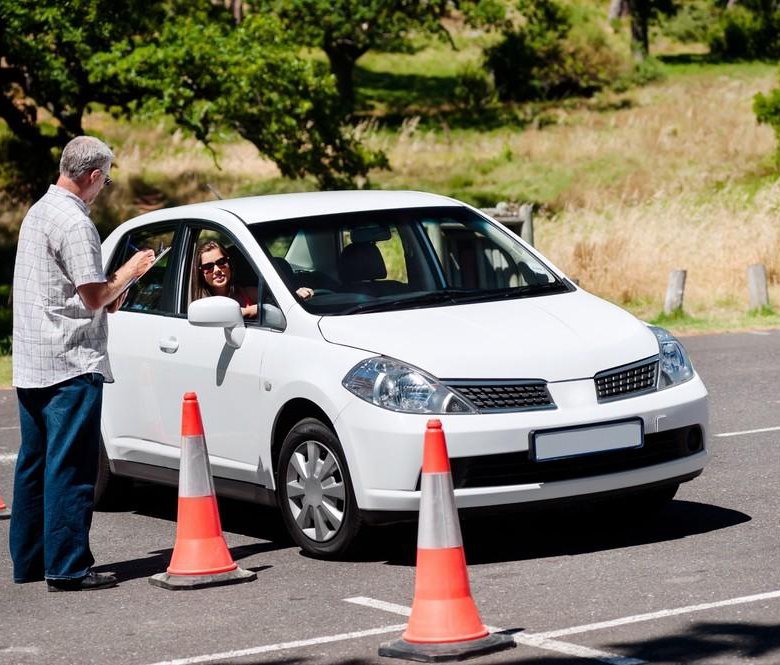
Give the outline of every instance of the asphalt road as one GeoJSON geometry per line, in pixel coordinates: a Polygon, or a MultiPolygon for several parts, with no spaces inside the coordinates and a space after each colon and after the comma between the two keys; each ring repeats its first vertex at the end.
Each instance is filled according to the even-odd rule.
{"type": "MultiPolygon", "coordinates": [[[[780,393],[777,387],[780,363],[780,331],[687,338],[685,342],[711,393],[712,461],[701,477],[683,486],[673,504],[653,518],[633,519],[599,511],[573,510],[491,519],[462,525],[472,589],[485,624],[515,632],[516,650],[477,659],[476,663],[580,664],[780,662],[780,560],[777,479],[780,474],[780,393]]],[[[44,584],[13,585],[7,546],[8,521],[0,522],[0,663],[149,665],[166,662],[353,664],[391,662],[376,655],[379,643],[397,637],[407,621],[403,613],[412,601],[416,529],[412,525],[378,530],[351,561],[325,562],[307,558],[285,538],[276,513],[236,502],[220,501],[225,536],[238,564],[258,572],[258,580],[249,584],[188,592],[171,592],[149,586],[146,578],[167,568],[174,538],[176,491],[137,484],[124,512],[96,513],[92,535],[99,570],[116,571],[122,583],[118,588],[92,593],[48,594],[44,584]]],[[[0,391],[0,494],[10,503],[13,464],[18,438],[14,393],[0,391]]]]}

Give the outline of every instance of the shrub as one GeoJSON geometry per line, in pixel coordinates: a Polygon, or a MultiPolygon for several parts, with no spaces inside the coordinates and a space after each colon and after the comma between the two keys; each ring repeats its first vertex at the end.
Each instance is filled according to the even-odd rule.
{"type": "Polygon", "coordinates": [[[484,68],[470,63],[458,73],[456,85],[454,90],[453,101],[457,107],[468,113],[477,113],[496,99],[496,93],[495,86],[491,76],[484,68]]]}
{"type": "Polygon", "coordinates": [[[773,9],[753,9],[739,5],[724,12],[710,40],[710,51],[717,57],[728,60],[745,59],[774,59],[780,56],[780,11],[773,9]]]}
{"type": "Polygon", "coordinates": [[[591,95],[603,88],[616,76],[621,64],[620,57],[612,50],[602,32],[590,26],[578,26],[574,29],[570,10],[555,0],[519,0],[518,8],[524,19],[523,23],[504,34],[504,40],[486,51],[486,64],[493,74],[498,95],[504,101],[550,100],[579,95],[591,95]]]}

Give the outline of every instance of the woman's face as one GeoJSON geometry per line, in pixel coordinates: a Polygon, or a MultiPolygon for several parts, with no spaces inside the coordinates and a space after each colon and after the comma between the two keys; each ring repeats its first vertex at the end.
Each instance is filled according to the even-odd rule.
{"type": "Polygon", "coordinates": [[[207,251],[201,254],[199,267],[206,283],[213,293],[218,294],[226,294],[229,289],[231,278],[231,271],[228,259],[224,255],[220,249],[216,248],[207,251]]]}

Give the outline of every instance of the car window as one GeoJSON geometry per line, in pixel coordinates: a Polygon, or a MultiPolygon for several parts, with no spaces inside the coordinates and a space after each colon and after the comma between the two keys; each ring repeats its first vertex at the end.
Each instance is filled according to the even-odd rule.
{"type": "Polygon", "coordinates": [[[293,294],[304,288],[313,290],[313,296],[298,300],[307,311],[319,315],[339,315],[537,296],[568,292],[571,288],[556,276],[530,251],[494,223],[475,212],[459,206],[365,211],[252,224],[250,229],[293,294]]]}
{"type": "Polygon", "coordinates": [[[263,306],[270,306],[279,309],[276,300],[241,247],[227,234],[212,228],[193,226],[185,252],[186,257],[185,282],[182,292],[184,301],[182,309],[186,312],[188,304],[201,298],[217,295],[227,296],[237,301],[241,307],[245,322],[263,325],[263,306]]]}
{"type": "MultiPolygon", "coordinates": [[[[169,251],[129,288],[125,300],[120,309],[124,311],[169,314],[175,313],[175,305],[172,291],[175,285],[171,272],[174,263],[172,251],[169,251]]],[[[150,228],[146,227],[132,231],[118,245],[124,249],[115,258],[114,270],[120,266],[139,250],[153,249],[157,255],[173,245],[175,230],[169,226],[163,227],[150,228]]]]}

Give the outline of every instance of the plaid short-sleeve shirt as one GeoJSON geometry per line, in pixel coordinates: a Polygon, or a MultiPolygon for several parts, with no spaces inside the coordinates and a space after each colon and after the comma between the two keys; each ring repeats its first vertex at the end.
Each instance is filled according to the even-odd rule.
{"type": "Polygon", "coordinates": [[[13,385],[22,388],[42,388],[91,372],[101,373],[107,381],[113,381],[107,355],[107,315],[105,309],[92,311],[85,306],[77,291],[80,285],[107,281],[102,266],[100,238],[88,215],[89,209],[83,201],[65,189],[52,185],[44,196],[31,207],[24,219],[20,231],[13,280],[13,385]]]}

